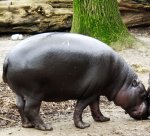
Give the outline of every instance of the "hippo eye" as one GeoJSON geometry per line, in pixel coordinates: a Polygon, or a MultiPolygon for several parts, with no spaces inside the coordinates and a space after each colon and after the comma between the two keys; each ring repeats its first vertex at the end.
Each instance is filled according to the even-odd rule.
{"type": "Polygon", "coordinates": [[[133,87],[137,87],[139,84],[140,83],[136,80],[133,80],[132,85],[133,87]]]}
{"type": "Polygon", "coordinates": [[[141,98],[144,99],[145,99],[149,96],[146,95],[148,95],[145,91],[142,95],[141,93],[141,98]]]}

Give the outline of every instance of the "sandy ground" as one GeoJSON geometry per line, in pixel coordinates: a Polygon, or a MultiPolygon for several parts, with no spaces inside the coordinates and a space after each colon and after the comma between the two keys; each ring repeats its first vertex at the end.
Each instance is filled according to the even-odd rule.
{"type": "MultiPolygon", "coordinates": [[[[29,135],[44,136],[48,135],[55,136],[80,136],[78,135],[87,136],[141,136],[149,136],[150,134],[150,120],[140,121],[133,120],[133,119],[128,116],[130,115],[125,114],[123,110],[121,108],[114,105],[113,102],[109,102],[105,100],[107,99],[102,98],[104,99],[100,106],[102,111],[105,115],[111,119],[109,122],[100,123],[94,122],[91,116],[88,107],[86,110],[83,116],[83,120],[90,123],[92,125],[88,128],[84,129],[79,129],[75,128],[73,122],[72,118],[73,114],[73,110],[70,110],[70,112],[60,111],[63,109],[60,109],[54,116],[53,114],[47,115],[44,116],[44,120],[48,123],[50,123],[51,122],[54,129],[53,131],[41,131],[33,129],[22,128],[21,126],[20,119],[19,115],[18,115],[16,120],[14,121],[16,125],[4,126],[0,127],[0,136],[31,136],[29,135]],[[15,121],[19,121],[16,123],[15,121]],[[52,118],[49,117],[51,116],[52,118]]],[[[134,69],[138,74],[140,78],[147,87],[148,73],[150,69],[150,38],[146,37],[138,36],[138,38],[146,43],[146,45],[141,47],[142,48],[134,49],[129,49],[119,52],[124,58],[134,69]]],[[[4,37],[0,38],[0,75],[2,71],[2,65],[4,58],[8,51],[12,49],[19,41],[12,41],[7,37],[4,37]]],[[[14,104],[14,98],[12,94],[11,96],[6,98],[13,102],[14,104]]],[[[0,114],[0,121],[1,121],[5,120],[4,116],[0,114]]],[[[2,107],[8,106],[7,103],[3,103],[2,107]]],[[[13,114],[13,107],[11,113],[13,114]]],[[[1,99],[5,101],[5,98],[1,99]]],[[[43,111],[42,108],[41,111],[43,111]]]]}

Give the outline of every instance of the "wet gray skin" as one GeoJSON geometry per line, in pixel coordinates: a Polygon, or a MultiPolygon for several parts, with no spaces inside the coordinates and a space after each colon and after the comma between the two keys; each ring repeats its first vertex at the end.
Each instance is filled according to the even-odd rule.
{"type": "Polygon", "coordinates": [[[148,111],[147,94],[143,84],[139,81],[138,77],[130,67],[118,54],[105,44],[93,38],[79,34],[65,33],[45,33],[30,37],[18,44],[6,57],[3,67],[3,79],[16,94],[16,103],[20,113],[23,127],[34,127],[41,130],[52,130],[52,126],[44,123],[39,114],[40,106],[42,101],[55,102],[69,100],[77,100],[73,117],[75,126],[79,128],[85,128],[90,126],[90,125],[82,121],[82,111],[88,106],[90,106],[92,116],[95,121],[102,122],[110,120],[102,114],[99,107],[100,96],[106,96],[110,101],[114,101],[115,104],[120,106],[132,117],[136,119],[146,119],[148,116],[148,111]]]}

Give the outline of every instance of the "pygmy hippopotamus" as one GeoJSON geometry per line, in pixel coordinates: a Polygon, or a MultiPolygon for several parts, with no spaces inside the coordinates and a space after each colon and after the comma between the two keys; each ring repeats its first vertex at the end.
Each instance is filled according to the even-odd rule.
{"type": "Polygon", "coordinates": [[[23,127],[34,127],[41,130],[52,130],[51,125],[46,125],[41,118],[39,114],[40,106],[42,101],[55,102],[69,100],[77,100],[74,113],[74,123],[76,127],[81,128],[89,127],[89,124],[82,121],[82,111],[89,105],[93,119],[100,122],[108,121],[110,119],[102,115],[99,106],[99,100],[102,95],[107,97],[109,101],[114,101],[115,104],[122,107],[129,115],[135,119],[146,119],[148,116],[148,111],[147,94],[144,86],[141,82],[138,77],[126,62],[113,50],[110,47],[98,40],[90,37],[78,34],[54,32],[55,33],[44,33],[33,36],[24,40],[18,45],[6,56],[3,67],[3,81],[8,84],[11,89],[16,93],[16,104],[20,113],[23,127]]]}

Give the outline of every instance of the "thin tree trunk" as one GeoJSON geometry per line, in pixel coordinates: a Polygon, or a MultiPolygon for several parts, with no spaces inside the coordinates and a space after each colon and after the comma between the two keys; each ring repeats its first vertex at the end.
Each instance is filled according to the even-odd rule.
{"type": "Polygon", "coordinates": [[[129,34],[127,29],[123,23],[119,12],[117,0],[74,0],[73,7],[74,7],[74,11],[73,22],[71,31],[74,32],[83,34],[91,36],[101,40],[102,41],[108,44],[119,41],[124,41],[124,39],[126,39],[130,37],[130,34],[129,34]]]}

